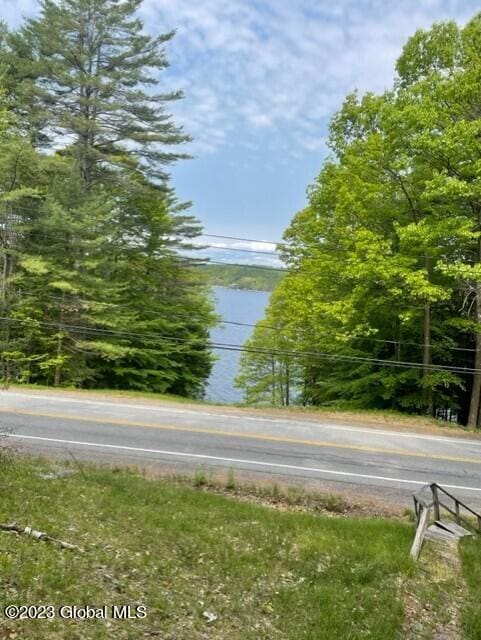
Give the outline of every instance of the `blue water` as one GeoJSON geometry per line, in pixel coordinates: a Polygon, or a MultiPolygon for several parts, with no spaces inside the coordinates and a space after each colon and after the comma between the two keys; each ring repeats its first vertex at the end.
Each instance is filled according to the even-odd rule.
{"type": "MultiPolygon", "coordinates": [[[[254,324],[263,317],[270,296],[269,292],[250,291],[220,287],[214,287],[217,314],[224,320],[254,324]]],[[[234,379],[237,374],[241,353],[236,351],[229,351],[215,348],[214,353],[218,359],[213,368],[206,390],[206,399],[216,402],[231,403],[242,401],[243,397],[242,390],[234,388],[234,379]]],[[[217,343],[243,345],[253,331],[252,327],[221,324],[211,332],[211,341],[217,343]]]]}

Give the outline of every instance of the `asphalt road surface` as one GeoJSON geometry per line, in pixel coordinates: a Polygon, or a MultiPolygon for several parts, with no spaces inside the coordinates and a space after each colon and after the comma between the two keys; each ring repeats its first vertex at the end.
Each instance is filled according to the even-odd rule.
{"type": "Polygon", "coordinates": [[[317,416],[302,418],[277,416],[227,408],[141,401],[126,399],[121,400],[32,392],[2,391],[0,395],[0,431],[8,432],[8,441],[25,451],[79,457],[83,459],[112,461],[151,467],[168,465],[183,468],[235,469],[244,474],[260,474],[310,486],[324,486],[355,489],[358,494],[393,496],[409,505],[412,493],[434,480],[476,508],[481,506],[481,440],[381,428],[336,422],[317,416]]]}

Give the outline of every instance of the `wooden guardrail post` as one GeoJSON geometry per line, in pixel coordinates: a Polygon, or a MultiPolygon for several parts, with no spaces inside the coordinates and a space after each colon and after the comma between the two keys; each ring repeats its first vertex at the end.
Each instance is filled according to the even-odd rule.
{"type": "Polygon", "coordinates": [[[431,490],[433,495],[433,499],[434,515],[436,521],[441,519],[440,518],[440,511],[439,498],[437,486],[434,482],[431,486],[431,490]]]}
{"type": "Polygon", "coordinates": [[[420,507],[420,514],[415,536],[411,550],[410,554],[413,559],[416,560],[418,559],[421,549],[425,533],[428,525],[430,508],[422,505],[420,507]]]}

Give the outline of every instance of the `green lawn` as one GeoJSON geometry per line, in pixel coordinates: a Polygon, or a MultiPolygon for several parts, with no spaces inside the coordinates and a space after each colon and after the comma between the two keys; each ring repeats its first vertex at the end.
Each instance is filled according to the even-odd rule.
{"type": "MultiPolygon", "coordinates": [[[[0,637],[22,640],[122,639],[160,638],[164,640],[335,639],[402,639],[403,635],[404,589],[411,582],[418,582],[420,571],[408,558],[413,535],[412,523],[377,518],[349,518],[327,513],[321,515],[280,511],[218,495],[171,481],[147,479],[135,473],[90,467],[59,478],[44,479],[39,475],[47,470],[65,468],[60,464],[17,458],[13,464],[3,465],[0,477],[0,522],[18,522],[80,546],[84,552],[62,550],[52,544],[23,535],[0,532],[0,610],[7,604],[99,605],[146,605],[148,612],[146,619],[125,621],[111,620],[68,621],[64,620],[10,621],[0,616],[0,637]],[[203,612],[213,612],[218,619],[209,623],[203,612]]],[[[428,590],[431,610],[439,606],[437,590],[428,590]]],[[[477,572],[475,589],[479,589],[480,564],[475,561],[479,546],[470,561],[477,572]]],[[[468,638],[479,638],[479,614],[476,629],[468,638]]],[[[472,549],[465,548],[468,559],[472,549]]]]}
{"type": "Polygon", "coordinates": [[[481,640],[481,537],[471,539],[464,539],[461,545],[461,554],[464,578],[467,584],[469,593],[469,599],[462,618],[463,629],[465,636],[468,640],[481,640]]]}

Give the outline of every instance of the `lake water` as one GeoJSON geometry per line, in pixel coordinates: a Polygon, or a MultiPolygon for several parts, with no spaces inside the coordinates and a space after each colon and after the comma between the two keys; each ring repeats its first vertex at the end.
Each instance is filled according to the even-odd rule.
{"type": "MultiPolygon", "coordinates": [[[[224,320],[253,324],[262,318],[270,296],[270,292],[251,291],[221,287],[214,287],[217,314],[224,320]]],[[[242,401],[243,397],[242,390],[234,388],[234,379],[237,374],[241,353],[237,351],[229,351],[215,348],[214,353],[218,359],[214,365],[206,390],[206,399],[216,402],[231,403],[242,401]]],[[[252,333],[253,328],[228,324],[222,324],[211,331],[211,341],[217,343],[243,345],[252,333]]]]}

